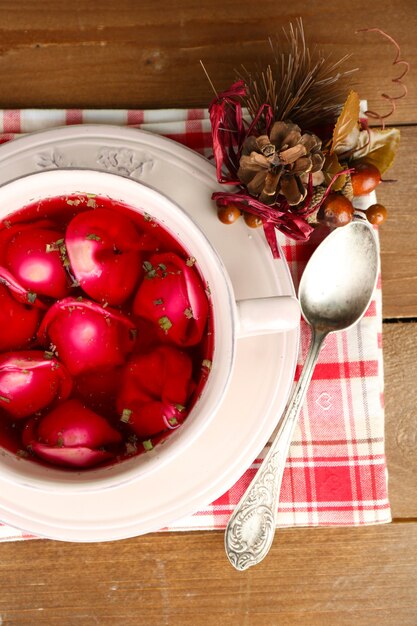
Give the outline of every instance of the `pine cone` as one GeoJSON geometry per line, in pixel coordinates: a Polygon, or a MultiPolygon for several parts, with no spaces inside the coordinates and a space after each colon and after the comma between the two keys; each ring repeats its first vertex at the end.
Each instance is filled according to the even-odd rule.
{"type": "Polygon", "coordinates": [[[308,223],[314,226],[318,225],[317,215],[320,208],[320,203],[323,198],[327,188],[325,185],[318,185],[314,190],[313,194],[308,207],[309,213],[306,218],[308,223]]]}
{"type": "Polygon", "coordinates": [[[300,128],[295,124],[280,121],[274,123],[269,136],[263,135],[258,137],[250,136],[245,140],[239,165],[238,176],[240,180],[247,188],[250,194],[258,197],[261,202],[270,205],[274,204],[278,194],[284,195],[290,205],[294,206],[303,201],[307,194],[306,183],[308,178],[307,174],[321,171],[324,161],[324,157],[321,151],[321,140],[315,135],[311,133],[301,134],[300,128]]]}

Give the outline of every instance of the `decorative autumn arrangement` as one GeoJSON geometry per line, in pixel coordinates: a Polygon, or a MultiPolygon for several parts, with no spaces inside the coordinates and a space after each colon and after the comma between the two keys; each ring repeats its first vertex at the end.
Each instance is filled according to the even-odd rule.
{"type": "MultiPolygon", "coordinates": [[[[213,193],[213,199],[217,202],[219,220],[229,225],[242,215],[248,227],[262,226],[274,257],[278,256],[275,229],[296,240],[308,240],[316,226],[341,227],[353,220],[355,197],[367,194],[375,189],[393,162],[400,140],[400,131],[395,128],[385,129],[384,120],[395,110],[395,101],[406,94],[406,87],[401,81],[409,69],[408,63],[400,59],[400,49],[391,37],[379,29],[366,29],[382,34],[396,47],[397,53],[393,64],[401,66],[401,75],[393,80],[402,86],[403,93],[395,97],[382,95],[391,104],[391,111],[383,116],[367,111],[367,116],[381,121],[381,128],[370,128],[366,115],[361,115],[359,94],[346,87],[353,71],[340,69],[348,57],[332,62],[316,48],[310,49],[306,43],[302,23],[299,19],[295,26],[291,25],[282,40],[270,41],[273,60],[265,67],[243,68],[229,89],[216,95],[209,108],[217,176],[220,183],[237,186],[236,190],[213,193]]],[[[366,217],[373,224],[381,224],[386,216],[386,207],[376,204],[367,208],[366,217]]]]}
{"type": "Polygon", "coordinates": [[[211,364],[211,324],[208,294],[195,261],[164,228],[151,217],[105,198],[81,194],[76,196],[47,199],[24,208],[0,224],[0,445],[20,456],[63,467],[79,469],[117,461],[149,450],[183,422],[204,386],[211,364]]]}

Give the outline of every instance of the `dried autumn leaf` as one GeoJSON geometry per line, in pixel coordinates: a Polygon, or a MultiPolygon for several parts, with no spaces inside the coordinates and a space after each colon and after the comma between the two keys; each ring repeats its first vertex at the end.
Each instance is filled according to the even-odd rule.
{"type": "Polygon", "coordinates": [[[348,137],[352,132],[353,134],[358,125],[360,105],[359,95],[355,91],[351,91],[349,94],[337,121],[333,133],[332,142],[330,150],[331,155],[348,137]]]}
{"type": "MultiPolygon", "coordinates": [[[[326,156],[323,168],[324,180],[327,186],[330,185],[331,181],[336,174],[344,170],[345,168],[341,166],[339,162],[336,154],[331,154],[326,156]]],[[[342,189],[346,182],[346,175],[340,175],[334,182],[332,186],[332,191],[338,191],[342,189]]]]}
{"type": "Polygon", "coordinates": [[[359,127],[356,125],[343,141],[339,142],[335,148],[333,152],[339,156],[339,157],[343,158],[346,153],[350,154],[352,150],[354,150],[358,144],[360,133],[359,127]]]}
{"type": "Polygon", "coordinates": [[[400,130],[396,128],[382,129],[371,129],[368,131],[362,131],[355,151],[352,155],[352,159],[357,162],[364,161],[375,165],[382,175],[392,165],[399,146],[400,138],[400,130]]]}

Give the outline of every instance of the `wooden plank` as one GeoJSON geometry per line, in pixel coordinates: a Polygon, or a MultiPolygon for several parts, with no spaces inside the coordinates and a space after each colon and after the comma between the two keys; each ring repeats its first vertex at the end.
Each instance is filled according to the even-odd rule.
{"type": "Polygon", "coordinates": [[[99,544],[72,544],[42,541],[0,545],[0,576],[1,584],[0,611],[4,624],[39,626],[76,626],[96,624],[103,626],[160,626],[164,624],[183,626],[229,626],[321,626],[325,624],[367,626],[416,626],[417,608],[415,555],[417,551],[417,524],[409,523],[357,529],[303,529],[279,531],[267,561],[243,573],[235,572],[225,559],[222,532],[175,533],[152,535],[115,543],[99,544]]]}
{"type": "Polygon", "coordinates": [[[382,290],[383,296],[383,318],[394,318],[417,317],[417,273],[416,269],[417,231],[417,213],[416,209],[417,187],[417,180],[415,174],[417,170],[417,126],[401,128],[402,136],[400,148],[394,164],[383,178],[396,179],[396,183],[381,183],[377,189],[378,201],[386,206],[389,212],[387,222],[380,228],[381,242],[382,290]]]}
{"type": "MultiPolygon", "coordinates": [[[[119,107],[142,108],[206,106],[213,96],[198,61],[203,60],[218,89],[226,88],[233,81],[234,69],[243,64],[249,66],[260,59],[269,58],[267,38],[281,33],[281,28],[301,14],[310,40],[336,59],[348,53],[353,56],[348,66],[361,68],[354,78],[354,85],[373,109],[387,111],[379,93],[385,92],[396,95],[400,92],[390,81],[399,74],[398,68],[393,68],[394,48],[375,34],[354,34],[357,29],[376,24],[391,33],[401,44],[403,57],[416,65],[415,33],[417,29],[417,16],[413,0],[404,0],[394,3],[384,0],[364,6],[360,0],[352,0],[345,11],[336,3],[326,2],[308,5],[302,0],[277,5],[276,0],[264,0],[261,6],[251,0],[206,0],[196,3],[190,0],[173,3],[167,0],[156,3],[130,0],[100,2],[100,10],[88,0],[75,0],[69,4],[58,0],[44,0],[41,11],[36,3],[20,0],[11,3],[1,0],[0,74],[2,78],[0,107],[119,107]]],[[[409,97],[399,104],[392,123],[411,123],[417,121],[417,83],[409,79],[409,97]]]]}
{"type": "Polygon", "coordinates": [[[415,376],[417,357],[417,323],[400,324],[384,324],[383,339],[386,389],[385,390],[386,412],[386,449],[389,472],[389,493],[394,517],[401,518],[417,518],[417,503],[416,499],[417,487],[417,391],[415,383],[415,376]]]}

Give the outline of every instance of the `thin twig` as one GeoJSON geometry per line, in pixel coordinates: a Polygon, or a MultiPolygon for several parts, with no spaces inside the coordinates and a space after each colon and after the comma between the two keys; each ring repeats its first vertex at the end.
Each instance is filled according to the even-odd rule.
{"type": "Polygon", "coordinates": [[[211,85],[212,89],[218,99],[219,95],[208,73],[201,59],[200,58],[200,63],[207,78],[210,85],[211,85]]]}
{"type": "Polygon", "coordinates": [[[385,120],[395,112],[396,108],[396,101],[404,97],[408,94],[408,89],[406,85],[402,80],[410,70],[410,63],[404,60],[400,59],[401,51],[400,47],[394,38],[381,29],[377,28],[366,28],[355,31],[355,34],[362,32],[376,32],[384,37],[393,44],[396,49],[396,55],[392,65],[403,65],[405,70],[397,77],[394,78],[390,81],[398,85],[402,88],[402,93],[397,96],[391,96],[382,92],[381,97],[389,101],[392,109],[384,115],[382,115],[376,112],[368,110],[365,112],[367,116],[380,121],[383,129],[385,128],[385,120]]]}

